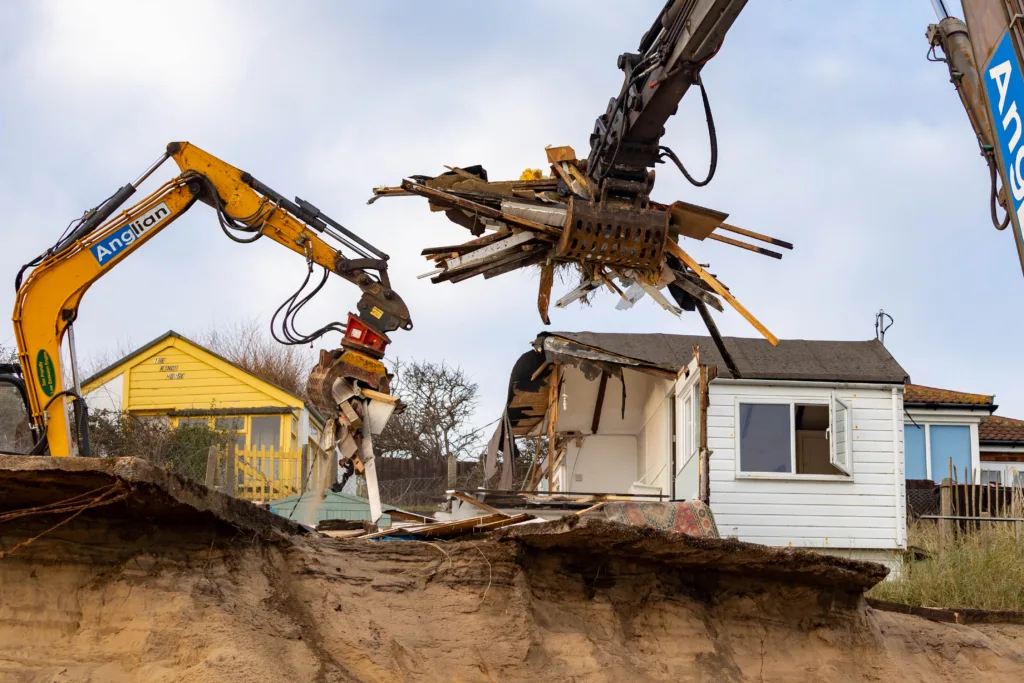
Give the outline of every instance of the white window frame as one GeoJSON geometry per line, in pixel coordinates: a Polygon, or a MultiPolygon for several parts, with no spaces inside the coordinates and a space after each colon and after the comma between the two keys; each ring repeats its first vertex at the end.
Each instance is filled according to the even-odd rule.
{"type": "Polygon", "coordinates": [[[852,474],[852,463],[853,459],[852,448],[852,431],[851,427],[852,417],[852,403],[838,398],[833,391],[830,397],[829,426],[826,430],[826,437],[829,443],[830,464],[848,475],[852,474]],[[838,457],[836,432],[835,427],[837,410],[840,406],[846,412],[845,417],[844,440],[846,463],[841,465],[838,457]]]}
{"type": "Polygon", "coordinates": [[[675,404],[676,414],[671,417],[677,424],[676,437],[677,443],[672,444],[676,454],[676,466],[673,477],[677,476],[690,461],[698,453],[700,444],[700,389],[699,378],[695,364],[690,375],[680,380],[675,389],[675,404]]]}
{"type": "MultiPolygon", "coordinates": [[[[735,456],[735,478],[740,479],[760,479],[817,481],[854,482],[853,465],[854,456],[851,442],[850,444],[850,474],[800,474],[796,472],[796,449],[795,404],[814,405],[829,407],[830,417],[829,431],[831,427],[832,411],[831,405],[834,394],[826,396],[736,396],[734,403],[735,427],[734,434],[735,456]],[[786,473],[768,472],[749,472],[741,470],[741,404],[750,404],[789,405],[791,471],[786,473]]],[[[842,399],[845,405],[852,411],[852,402],[848,399],[842,399]]],[[[848,430],[852,417],[852,413],[848,420],[848,430]]]]}
{"type": "Polygon", "coordinates": [[[690,422],[691,428],[689,448],[690,453],[686,460],[688,460],[699,452],[700,444],[700,430],[701,426],[700,421],[700,388],[699,383],[695,383],[692,389],[690,400],[691,409],[690,422]]]}

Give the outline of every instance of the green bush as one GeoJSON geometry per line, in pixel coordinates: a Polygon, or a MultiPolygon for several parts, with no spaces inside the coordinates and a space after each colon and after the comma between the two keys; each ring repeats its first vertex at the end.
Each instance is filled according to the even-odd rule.
{"type": "Polygon", "coordinates": [[[122,413],[99,412],[90,415],[90,437],[94,454],[100,457],[140,457],[196,481],[204,481],[208,454],[211,446],[223,446],[230,436],[205,426],[185,425],[171,429],[168,419],[160,417],[138,417],[122,413]]]}

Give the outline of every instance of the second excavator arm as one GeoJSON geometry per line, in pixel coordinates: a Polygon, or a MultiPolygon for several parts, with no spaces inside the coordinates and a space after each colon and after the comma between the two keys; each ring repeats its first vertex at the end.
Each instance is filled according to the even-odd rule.
{"type": "Polygon", "coordinates": [[[399,295],[392,290],[387,274],[387,256],[302,199],[291,201],[244,172],[184,141],[169,144],[165,155],[138,180],[120,189],[108,200],[84,216],[78,227],[18,273],[13,320],[21,367],[38,453],[48,448],[51,455],[70,455],[71,437],[64,398],[73,397],[80,448],[89,451],[72,329],[83,295],[94,282],[178,218],[199,200],[214,208],[223,231],[237,242],[251,242],[263,236],[307,258],[310,277],[316,264],[324,268],[322,284],[330,272],[355,284],[362,292],[357,315],[349,314],[347,324],[334,323],[306,336],[297,332],[291,319],[312,294],[300,297],[301,289],[278,310],[281,321],[280,342],[304,344],[332,329],[344,334],[341,350],[324,352],[310,382],[311,393],[320,405],[337,403],[331,392],[335,379],[346,376],[373,390],[387,392],[387,376],[381,361],[391,330],[413,328],[408,309],[399,295]],[[113,215],[143,181],[167,157],[176,161],[181,173],[126,210],[113,215]],[[69,336],[73,387],[66,387],[61,359],[61,343],[69,336]],[[356,254],[352,259],[320,237],[326,234],[356,254]]]}

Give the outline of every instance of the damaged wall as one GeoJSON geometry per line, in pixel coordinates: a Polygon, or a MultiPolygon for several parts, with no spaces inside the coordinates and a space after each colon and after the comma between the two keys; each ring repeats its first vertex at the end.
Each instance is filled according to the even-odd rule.
{"type": "Polygon", "coordinates": [[[642,416],[643,423],[637,435],[637,449],[638,453],[635,480],[648,485],[661,487],[663,493],[669,493],[671,440],[670,419],[671,402],[670,398],[676,382],[665,379],[649,377],[648,389],[645,398],[642,416]]]}
{"type": "MultiPolygon", "coordinates": [[[[599,423],[598,433],[613,435],[636,435],[641,428],[644,406],[654,378],[636,371],[624,369],[626,397],[624,418],[622,407],[623,383],[618,377],[608,377],[599,423]]],[[[570,365],[561,364],[563,381],[560,395],[559,413],[556,428],[559,433],[573,432],[590,435],[600,383],[600,379],[588,380],[579,368],[570,365]]]]}
{"type": "Polygon", "coordinates": [[[629,369],[622,370],[626,389],[625,416],[623,420],[622,381],[616,377],[608,377],[596,435],[591,433],[601,379],[588,380],[578,368],[570,365],[562,365],[564,379],[556,428],[560,435],[572,432],[582,435],[582,439],[569,441],[557,482],[563,482],[562,490],[602,493],[627,492],[631,484],[647,470],[639,461],[638,454],[642,447],[661,454],[662,459],[667,447],[667,419],[664,398],[672,383],[629,369]],[[645,432],[645,423],[657,420],[661,427],[654,426],[645,432]],[[654,445],[655,433],[663,437],[660,443],[654,445]],[[648,437],[653,443],[647,445],[648,437]]]}

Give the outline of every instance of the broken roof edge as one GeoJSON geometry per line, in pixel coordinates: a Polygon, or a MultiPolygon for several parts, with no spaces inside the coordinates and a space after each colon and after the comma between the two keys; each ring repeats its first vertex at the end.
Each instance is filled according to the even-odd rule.
{"type": "Polygon", "coordinates": [[[540,333],[532,344],[535,349],[606,363],[639,370],[652,370],[666,374],[675,374],[692,360],[694,346],[699,346],[702,364],[717,366],[720,379],[829,382],[833,383],[906,384],[910,376],[881,343],[874,339],[865,341],[804,340],[781,340],[779,346],[772,346],[765,339],[741,337],[722,337],[742,375],[738,379],[727,367],[711,336],[655,333],[611,333],[547,331],[540,333]]]}

